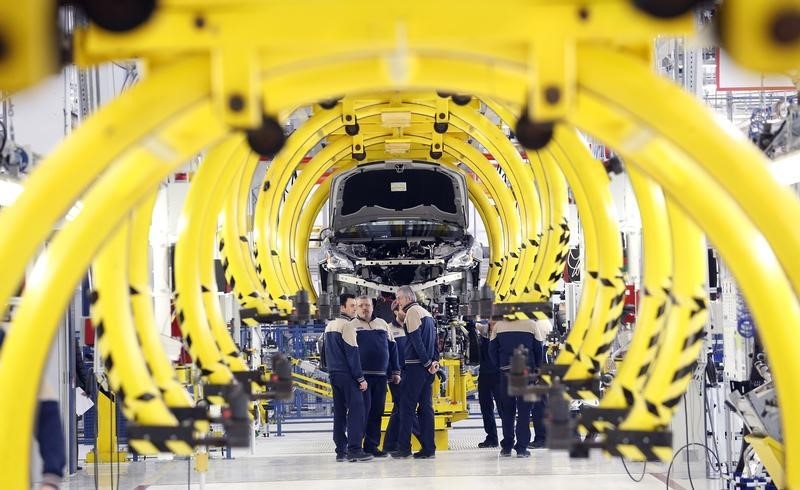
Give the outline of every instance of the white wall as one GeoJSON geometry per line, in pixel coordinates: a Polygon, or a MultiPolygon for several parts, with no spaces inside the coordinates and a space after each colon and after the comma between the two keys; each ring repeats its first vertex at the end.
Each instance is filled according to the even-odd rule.
{"type": "Polygon", "coordinates": [[[29,147],[34,153],[44,156],[50,153],[63,139],[65,132],[65,118],[64,113],[65,101],[64,78],[63,74],[58,74],[27,90],[15,93],[11,99],[13,107],[13,112],[10,116],[10,124],[13,128],[14,140],[21,146],[29,147]]]}

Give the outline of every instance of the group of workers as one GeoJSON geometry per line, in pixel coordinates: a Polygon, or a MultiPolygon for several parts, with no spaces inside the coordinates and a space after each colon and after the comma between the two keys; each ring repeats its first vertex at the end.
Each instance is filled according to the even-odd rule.
{"type": "MultiPolygon", "coordinates": [[[[432,384],[439,367],[438,339],[435,319],[416,300],[416,295],[410,286],[401,286],[391,307],[394,317],[390,324],[378,317],[373,319],[373,301],[369,296],[340,295],[340,315],[326,325],[324,337],[324,356],[333,391],[334,411],[333,434],[337,461],[366,461],[383,457],[424,459],[435,458],[434,419],[432,384]],[[394,402],[382,448],[380,448],[381,422],[385,404],[387,383],[394,402]],[[411,454],[411,434],[419,439],[421,450],[411,454]]],[[[501,447],[500,456],[509,457],[515,449],[517,457],[531,457],[528,449],[545,447],[544,399],[533,403],[508,395],[508,372],[513,351],[520,346],[527,348],[530,372],[541,365],[543,358],[543,342],[548,332],[548,321],[520,320],[491,322],[478,328],[481,335],[481,358],[478,382],[479,399],[487,437],[478,447],[501,447]],[[495,402],[501,417],[503,438],[498,440],[494,411],[495,402]],[[534,423],[535,438],[531,442],[530,417],[534,423]]]]}
{"type": "Polygon", "coordinates": [[[416,300],[415,294],[409,286],[402,286],[398,291],[392,309],[395,316],[391,326],[381,318],[372,318],[373,304],[369,296],[340,295],[340,315],[326,326],[324,337],[324,351],[334,398],[334,417],[333,434],[337,461],[364,461],[383,457],[427,459],[435,457],[434,428],[434,415],[432,401],[432,387],[434,375],[440,369],[435,320],[416,300]],[[391,391],[394,404],[382,450],[380,447],[381,421],[384,411],[387,383],[391,391]],[[419,438],[421,450],[412,454],[411,449],[412,432],[419,438]]]}

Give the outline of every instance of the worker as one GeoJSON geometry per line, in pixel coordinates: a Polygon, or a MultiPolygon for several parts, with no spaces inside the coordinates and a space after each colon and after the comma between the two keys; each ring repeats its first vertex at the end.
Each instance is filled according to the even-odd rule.
{"type": "MultiPolygon", "coordinates": [[[[544,418],[547,401],[547,396],[543,394],[532,404],[531,418],[534,431],[534,435],[533,439],[528,445],[528,449],[544,449],[546,446],[546,439],[547,433],[544,418]]],[[[544,344],[548,336],[553,330],[553,323],[548,319],[540,319],[535,321],[535,328],[534,337],[540,344],[540,348],[534,345],[534,349],[541,349],[538,357],[540,360],[536,367],[540,366],[544,359],[544,344]]]]}
{"type": "Polygon", "coordinates": [[[376,300],[374,304],[374,316],[383,319],[388,325],[394,320],[394,314],[391,309],[391,305],[395,299],[393,293],[381,292],[381,295],[376,300]]]}
{"type": "Polygon", "coordinates": [[[542,343],[535,338],[535,322],[531,320],[522,320],[508,321],[504,320],[495,322],[491,336],[489,354],[501,370],[501,386],[499,407],[501,412],[503,438],[500,442],[501,449],[500,456],[511,457],[512,448],[516,450],[517,457],[522,458],[531,457],[527,447],[530,441],[531,434],[529,425],[531,412],[531,403],[518,396],[508,396],[508,376],[512,356],[515,349],[521,346],[527,350],[529,367],[531,372],[542,363],[542,343]]]}
{"type": "Polygon", "coordinates": [[[398,450],[390,454],[396,458],[406,458],[411,456],[411,436],[414,419],[419,405],[420,438],[421,450],[413,455],[416,459],[435,458],[434,423],[434,414],[432,400],[432,386],[434,374],[439,370],[439,354],[436,348],[436,325],[432,316],[416,302],[416,295],[409,286],[401,286],[397,292],[397,299],[405,314],[406,343],[404,355],[405,365],[405,379],[400,402],[398,438],[398,450]]]}
{"type": "Polygon", "coordinates": [[[363,449],[367,453],[379,458],[388,456],[386,452],[380,449],[381,421],[384,412],[387,387],[387,369],[389,373],[388,381],[396,385],[402,379],[398,361],[396,344],[389,330],[388,324],[381,318],[372,319],[373,309],[372,299],[364,294],[356,299],[356,317],[351,323],[356,332],[362,369],[368,386],[367,390],[363,392],[364,404],[366,414],[363,449]]]}
{"type": "MultiPolygon", "coordinates": [[[[66,464],[66,445],[61,420],[60,410],[56,391],[47,380],[43,380],[40,387],[35,437],[37,441],[42,462],[42,475],[39,490],[59,490],[62,481],[64,468],[66,464]]],[[[0,327],[0,348],[4,342],[6,333],[4,329],[0,327]]]]}
{"type": "Polygon", "coordinates": [[[478,393],[480,408],[483,420],[483,427],[486,433],[486,439],[478,444],[478,448],[496,448],[499,444],[495,414],[495,404],[497,404],[497,412],[502,413],[500,405],[502,397],[500,392],[501,388],[500,371],[497,365],[489,354],[490,338],[494,326],[490,323],[477,323],[476,328],[479,334],[480,361],[478,379],[478,393]]]}
{"type": "MultiPolygon", "coordinates": [[[[396,344],[398,362],[401,372],[401,381],[398,383],[390,383],[389,388],[392,397],[393,407],[386,429],[383,446],[383,451],[389,453],[397,451],[398,445],[399,414],[401,394],[404,385],[405,369],[404,355],[407,338],[404,327],[405,313],[396,299],[391,303],[391,309],[394,315],[394,319],[389,325],[390,331],[396,344]]],[[[419,439],[419,419],[415,416],[412,422],[412,435],[419,439]]]]}
{"type": "Polygon", "coordinates": [[[365,416],[364,400],[362,394],[368,387],[362,371],[355,329],[351,323],[355,313],[355,298],[353,294],[345,293],[340,296],[340,315],[326,325],[324,336],[324,346],[334,403],[333,437],[336,451],[336,461],[367,461],[373,459],[373,455],[365,453],[362,448],[365,416]]]}

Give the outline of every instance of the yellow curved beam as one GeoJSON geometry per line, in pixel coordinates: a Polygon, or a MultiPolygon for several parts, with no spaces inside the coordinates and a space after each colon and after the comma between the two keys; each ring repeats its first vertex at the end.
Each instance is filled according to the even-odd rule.
{"type": "MultiPolygon", "coordinates": [[[[565,266],[568,253],[569,235],[569,227],[567,222],[568,204],[568,193],[565,179],[560,168],[567,164],[560,162],[561,158],[556,152],[540,151],[534,156],[540,161],[543,172],[543,178],[539,181],[541,186],[547,188],[548,203],[546,207],[549,216],[544,222],[548,224],[540,239],[540,251],[536,260],[538,267],[532,271],[532,281],[531,296],[536,301],[550,301],[554,289],[561,277],[565,266]]],[[[579,146],[572,145],[573,149],[580,150],[579,146]]]]}
{"type": "MultiPolygon", "coordinates": [[[[762,339],[770,356],[786,437],[786,464],[789,481],[800,476],[793,468],[799,468],[793,462],[800,461],[800,439],[792,436],[800,433],[800,423],[789,415],[795,411],[800,403],[792,384],[800,370],[800,360],[787,346],[792,345],[795,333],[792,325],[800,324],[800,307],[775,255],[761,234],[743,214],[731,196],[725,194],[716,182],[678,151],[623,111],[609,107],[602,98],[584,92],[579,94],[578,103],[581,109],[572,116],[574,123],[596,135],[618,150],[628,163],[638,165],[648,176],[661,185],[665,193],[708,233],[710,239],[732,269],[759,325],[763,325],[762,339]],[[706,204],[710,201],[718,205],[710,208],[706,204]],[[667,161],[672,162],[668,167],[663,164],[667,161]],[[752,254],[754,247],[760,253],[752,254]]],[[[662,345],[680,349],[678,353],[667,355],[658,354],[659,362],[670,362],[676,369],[661,369],[655,364],[643,394],[648,401],[659,400],[671,403],[680,391],[678,385],[667,392],[664,387],[671,384],[687,350],[696,354],[695,328],[687,328],[662,339],[662,345]],[[693,339],[689,343],[690,349],[681,349],[686,339],[693,339]],[[656,375],[670,379],[657,379],[656,375]]],[[[705,291],[700,287],[690,292],[687,288],[680,302],[686,306],[682,310],[685,322],[705,313],[705,291]]],[[[629,418],[627,427],[646,427],[651,429],[664,423],[664,417],[671,413],[671,407],[658,411],[658,416],[648,415],[638,408],[636,418],[629,418]]],[[[681,249],[675,249],[675,256],[685,260],[686,245],[681,241],[681,249]]],[[[685,388],[690,376],[678,376],[678,382],[685,388]]],[[[765,201],[763,205],[771,206],[771,201],[765,201]]]]}
{"type": "Polygon", "coordinates": [[[68,138],[47,158],[40,162],[25,183],[25,190],[13,205],[0,211],[0,268],[4,271],[0,278],[0,303],[4,309],[10,296],[20,285],[27,265],[40,244],[49,236],[58,221],[73,205],[79,197],[122,152],[173,116],[208,94],[210,87],[207,58],[187,57],[180,61],[153,71],[149,77],[134,86],[123,96],[112,101],[101,111],[91,117],[68,138]],[[41,196],[48,196],[48,206],[41,206],[41,196]],[[137,124],[121,124],[120,121],[135,121],[137,124]]]}
{"type": "MultiPolygon", "coordinates": [[[[45,359],[63,309],[92,258],[104,240],[134,206],[176,168],[201,149],[203,144],[215,141],[226,132],[213,115],[209,104],[204,103],[175,117],[173,123],[156,135],[152,135],[138,148],[129,152],[106,172],[85,197],[83,210],[56,235],[49,248],[47,258],[27,282],[25,294],[7,336],[0,359],[0,386],[5,387],[0,394],[0,437],[7,442],[0,447],[0,458],[7,466],[0,479],[3,488],[27,488],[30,451],[19,449],[30,447],[37,389],[45,359]],[[18,375],[18,366],[27,366],[28,376],[23,378],[18,375]]],[[[38,192],[35,200],[42,209],[49,207],[51,195],[38,192]]]]}
{"type": "MultiPolygon", "coordinates": [[[[177,427],[179,422],[169,410],[151,377],[136,338],[136,332],[132,320],[128,292],[128,283],[125,264],[128,254],[129,224],[126,219],[107,241],[94,263],[94,285],[93,296],[95,301],[92,307],[92,320],[97,332],[97,352],[105,366],[110,387],[119,395],[118,399],[125,417],[139,424],[177,427]]],[[[138,452],[144,454],[157,454],[160,450],[150,441],[130,439],[129,444],[138,452]]],[[[170,441],[166,443],[172,452],[183,455],[191,455],[192,445],[180,441],[170,441]]]]}
{"type": "MultiPolygon", "coordinates": [[[[526,279],[532,275],[538,248],[534,243],[540,232],[543,221],[539,205],[539,194],[531,178],[529,166],[525,164],[519,152],[501,130],[482,115],[470,107],[451,104],[449,108],[450,115],[449,120],[450,124],[474,138],[495,157],[500,167],[506,174],[510,182],[510,187],[517,201],[520,218],[520,248],[512,251],[517,257],[511,256],[506,266],[515,271],[513,275],[509,274],[510,280],[506,287],[496,291],[503,301],[512,301],[516,298],[523,299],[531,298],[534,292],[525,293],[526,279]],[[526,196],[522,200],[519,196],[526,196]]],[[[434,107],[430,118],[435,119],[436,112],[434,107]]],[[[405,104],[414,106],[415,102],[410,101],[405,104]]]]}
{"type": "MultiPolygon", "coordinates": [[[[260,314],[277,313],[277,306],[266,298],[266,289],[257,275],[255,261],[249,242],[247,216],[252,177],[260,158],[252,152],[243,167],[238,171],[234,184],[225,201],[219,244],[219,248],[227,281],[232,287],[241,308],[255,308],[260,314]]],[[[248,324],[247,318],[242,321],[248,324]]]]}
{"type": "MultiPolygon", "coordinates": [[[[249,370],[239,349],[233,340],[222,313],[215,274],[214,257],[217,239],[218,217],[221,213],[224,201],[240,169],[244,167],[251,152],[240,136],[236,149],[231,156],[221,163],[222,171],[217,174],[216,179],[207,181],[205,188],[199,187],[196,192],[206,195],[202,205],[191,210],[193,217],[197,215],[199,231],[197,242],[192,244],[197,253],[197,261],[194,266],[199,272],[199,283],[205,316],[216,344],[223,356],[223,360],[232,372],[241,372],[249,370]]],[[[202,166],[217,164],[209,160],[215,152],[210,152],[202,166]]],[[[199,185],[202,181],[196,178],[192,185],[199,185]]]]}
{"type": "Polygon", "coordinates": [[[702,164],[703,171],[713,177],[726,192],[733,197],[752,222],[756,223],[775,252],[793,286],[795,293],[800,295],[800,230],[796,225],[800,212],[800,202],[791,190],[779,184],[768,170],[768,158],[742,134],[720,124],[716,116],[694,97],[653,72],[634,57],[606,48],[586,46],[580,50],[578,76],[581,86],[586,90],[601,97],[606,103],[623,108],[628,115],[641,121],[654,131],[662,135],[691,157],[702,164]],[[628,74],[619,82],[605,78],[621,71],[628,74]],[[762,189],[769,197],[769,205],[765,205],[763,195],[753,189],[762,189]]]}
{"type": "Polygon", "coordinates": [[[202,224],[206,214],[207,188],[213,188],[223,172],[223,168],[237,148],[244,144],[242,134],[232,134],[211,150],[193,178],[186,196],[179,220],[174,260],[175,264],[175,292],[176,312],[183,337],[195,364],[199,367],[203,379],[214,384],[227,384],[233,382],[233,377],[211,329],[204,308],[198,264],[200,259],[198,249],[202,235],[202,224]]]}
{"type": "Polygon", "coordinates": [[[641,300],[637,306],[634,333],[623,361],[619,364],[614,380],[601,399],[600,408],[629,408],[628,400],[634,398],[629,394],[640,392],[652,371],[652,367],[669,312],[669,294],[672,284],[671,276],[674,269],[688,266],[684,261],[673,261],[671,242],[664,238],[670,236],[670,227],[665,198],[661,189],[657,184],[642,174],[640,170],[633,165],[627,165],[626,171],[637,199],[642,225],[643,273],[641,289],[641,300]]]}
{"type": "MultiPolygon", "coordinates": [[[[572,166],[574,174],[583,184],[584,190],[592,208],[595,231],[594,237],[597,256],[596,270],[588,260],[588,252],[591,245],[587,244],[587,274],[597,278],[597,291],[585,336],[579,330],[578,323],[570,333],[567,342],[580,343],[580,348],[577,354],[577,362],[573,362],[564,377],[565,380],[588,380],[600,373],[609,354],[611,345],[615,337],[623,305],[625,286],[622,274],[622,251],[618,221],[616,217],[616,208],[608,185],[609,179],[603,166],[589,154],[588,150],[573,131],[557,128],[559,135],[557,143],[549,145],[551,152],[563,155],[558,159],[572,166]]],[[[570,357],[559,354],[556,364],[561,364],[570,357]]],[[[587,243],[592,238],[587,234],[587,243]]],[[[561,354],[569,354],[565,349],[561,354]]]]}
{"type": "Polygon", "coordinates": [[[138,208],[132,212],[129,250],[128,271],[131,311],[139,342],[149,370],[168,407],[189,407],[195,404],[185,388],[178,380],[173,367],[168,358],[160,340],[160,328],[154,322],[154,311],[150,286],[149,243],[149,232],[157,193],[153,192],[148,197],[144,198],[138,208]]]}

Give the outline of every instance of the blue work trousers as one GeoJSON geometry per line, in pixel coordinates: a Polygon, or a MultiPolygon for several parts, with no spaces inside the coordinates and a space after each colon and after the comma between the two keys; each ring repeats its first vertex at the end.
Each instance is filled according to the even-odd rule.
{"type": "MultiPolygon", "coordinates": [[[[389,389],[392,395],[393,407],[386,430],[383,446],[383,450],[387,452],[397,451],[398,447],[399,418],[400,404],[403,388],[405,385],[405,371],[401,376],[402,381],[398,384],[389,384],[389,389]]],[[[412,422],[412,435],[419,439],[420,429],[419,418],[415,415],[412,422]]]]}
{"type": "Polygon", "coordinates": [[[411,452],[411,437],[414,420],[417,416],[417,408],[419,405],[419,415],[421,452],[428,455],[435,454],[434,427],[434,414],[432,402],[432,386],[434,375],[429,373],[426,368],[419,364],[406,365],[400,404],[398,439],[398,450],[402,452],[411,452]]]}
{"type": "Polygon", "coordinates": [[[502,425],[503,438],[500,442],[501,448],[505,450],[509,450],[513,448],[518,452],[525,452],[531,436],[530,427],[531,403],[525,401],[520,397],[512,397],[508,395],[508,373],[504,371],[501,375],[501,400],[500,404],[502,425]]]}
{"type": "Polygon", "coordinates": [[[479,373],[478,380],[478,392],[480,409],[483,420],[483,426],[486,433],[486,437],[485,442],[498,443],[498,436],[495,415],[495,405],[496,403],[498,413],[502,414],[501,401],[501,387],[500,372],[496,373],[479,373]]]}
{"type": "Polygon", "coordinates": [[[377,450],[380,444],[381,427],[381,420],[385,409],[385,405],[387,385],[387,376],[365,375],[368,386],[366,391],[362,393],[364,402],[366,417],[363,448],[365,452],[373,453],[377,450]]]}
{"type": "Polygon", "coordinates": [[[365,416],[364,399],[356,381],[349,374],[339,373],[330,373],[330,380],[333,392],[334,408],[333,437],[337,455],[356,454],[362,450],[362,443],[364,432],[365,416]]]}

